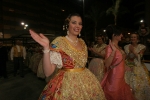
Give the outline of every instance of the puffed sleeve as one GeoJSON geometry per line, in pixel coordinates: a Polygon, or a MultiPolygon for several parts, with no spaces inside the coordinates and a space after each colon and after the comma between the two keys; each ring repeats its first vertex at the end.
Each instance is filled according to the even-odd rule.
{"type": "Polygon", "coordinates": [[[128,54],[129,52],[129,46],[130,44],[126,45],[125,44],[124,49],[125,53],[128,54]]]}
{"type": "Polygon", "coordinates": [[[138,48],[139,52],[144,49],[146,49],[146,46],[142,44],[139,44],[138,48]]]}
{"type": "Polygon", "coordinates": [[[50,59],[51,63],[55,64],[58,68],[62,68],[63,65],[62,62],[61,54],[58,52],[54,51],[50,51],[50,59]]]}
{"type": "Polygon", "coordinates": [[[60,52],[59,51],[61,47],[61,43],[62,37],[58,37],[52,41],[51,46],[52,50],[50,52],[50,59],[51,63],[55,64],[58,68],[62,68],[63,64],[62,62],[62,58],[60,52]]]}

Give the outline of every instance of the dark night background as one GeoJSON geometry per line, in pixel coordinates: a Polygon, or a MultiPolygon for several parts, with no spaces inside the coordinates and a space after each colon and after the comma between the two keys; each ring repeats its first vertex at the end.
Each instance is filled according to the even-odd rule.
{"type": "MultiPolygon", "coordinates": [[[[110,24],[114,24],[114,15],[111,14],[107,15],[106,12],[109,8],[113,6],[116,0],[0,0],[0,40],[4,41],[4,46],[6,46],[8,53],[7,71],[8,75],[8,79],[4,79],[3,77],[0,77],[0,100],[37,100],[46,84],[46,80],[44,79],[37,78],[37,73],[32,71],[32,68],[29,67],[30,62],[37,64],[40,61],[31,60],[30,54],[28,58],[29,61],[27,65],[25,65],[25,77],[21,78],[18,74],[15,78],[13,75],[14,66],[10,59],[9,54],[11,47],[15,44],[15,40],[21,40],[24,46],[29,50],[26,50],[32,54],[37,51],[40,55],[42,51],[40,46],[32,39],[29,33],[29,29],[32,29],[38,33],[42,33],[50,39],[51,41],[58,36],[66,35],[66,30],[63,30],[64,21],[67,16],[71,13],[78,13],[82,16],[83,22],[83,28],[81,34],[81,38],[83,38],[86,43],[91,43],[95,42],[96,36],[98,34],[102,34],[107,36],[103,30],[110,24]],[[97,18],[97,24],[94,22],[92,17],[97,18]],[[29,26],[27,27],[20,24],[23,22],[29,26]],[[35,49],[40,49],[39,51],[35,49]]],[[[135,32],[139,29],[140,21],[143,19],[146,24],[150,27],[150,0],[121,0],[117,17],[117,25],[121,27],[124,37],[121,42],[122,43],[122,47],[130,42],[130,38],[129,40],[130,34],[129,33],[135,32]]],[[[150,55],[150,51],[147,54],[143,55],[143,62],[150,63],[149,59],[150,55]]],[[[87,44],[88,47],[92,45],[87,44]]],[[[150,66],[148,65],[147,69],[150,66]]],[[[149,46],[146,47],[150,47],[150,44],[149,46]]]]}
{"type": "MultiPolygon", "coordinates": [[[[130,0],[121,0],[120,7],[121,9],[122,7],[127,8],[125,9],[129,11],[128,12],[124,14],[118,16],[118,20],[117,21],[118,25],[126,28],[135,28],[134,25],[134,17],[133,13],[134,15],[133,11],[134,13],[133,4],[133,0],[132,1],[130,0]]],[[[95,5],[99,5],[99,9],[107,11],[106,10],[113,5],[113,0],[84,0],[84,12],[86,15],[91,8],[91,6],[95,5]]],[[[67,5],[65,6],[70,7],[73,5],[74,5],[74,8],[73,8],[76,12],[81,14],[82,16],[83,14],[83,1],[81,0],[53,0],[57,3],[56,4],[60,5],[59,4],[67,5]]],[[[100,27],[105,27],[109,24],[111,24],[115,21],[113,21],[113,17],[112,15],[109,15],[105,16],[99,21],[100,25],[100,27]]],[[[66,10],[67,12],[67,9],[66,10]]]]}
{"type": "MultiPolygon", "coordinates": [[[[27,30],[22,31],[20,24],[22,20],[29,24],[29,26],[27,29],[31,28],[37,31],[37,32],[41,32],[47,34],[52,34],[56,36],[61,35],[63,35],[64,32],[62,28],[64,23],[64,19],[71,13],[78,13],[82,16],[83,22],[83,31],[81,32],[85,33],[81,36],[86,35],[90,37],[95,31],[93,30],[97,30],[98,34],[102,30],[106,28],[109,24],[114,24],[114,15],[112,14],[106,14],[106,11],[111,7],[115,5],[116,0],[42,0],[44,1],[38,0],[32,0],[28,1],[18,0],[6,1],[8,0],[2,0],[1,5],[0,5],[2,9],[1,13],[2,17],[0,17],[1,22],[1,26],[0,30],[5,34],[9,34],[13,35],[20,34],[21,36],[21,33],[27,34],[27,30]],[[93,17],[90,18],[91,14],[92,15],[97,18],[96,22],[98,23],[96,25],[93,17]],[[19,27],[20,25],[20,30],[15,27],[19,27]],[[4,29],[6,28],[5,27],[9,26],[9,28],[4,29]],[[5,18],[5,17],[9,17],[10,19],[5,18]]],[[[142,19],[146,21],[144,22],[148,22],[148,26],[150,23],[149,16],[149,8],[148,4],[149,0],[143,0],[145,1],[137,0],[121,0],[121,3],[119,4],[119,8],[117,16],[117,25],[123,28],[124,29],[126,34],[129,32],[137,31],[139,27],[140,21],[142,19]]]]}

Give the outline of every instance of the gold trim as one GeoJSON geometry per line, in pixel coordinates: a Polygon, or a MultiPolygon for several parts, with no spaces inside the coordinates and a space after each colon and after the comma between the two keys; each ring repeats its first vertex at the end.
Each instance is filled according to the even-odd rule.
{"type": "Polygon", "coordinates": [[[76,68],[72,69],[66,68],[67,69],[63,68],[60,70],[62,70],[70,72],[77,72],[82,71],[86,68],[85,67],[83,68],[76,68]]]}

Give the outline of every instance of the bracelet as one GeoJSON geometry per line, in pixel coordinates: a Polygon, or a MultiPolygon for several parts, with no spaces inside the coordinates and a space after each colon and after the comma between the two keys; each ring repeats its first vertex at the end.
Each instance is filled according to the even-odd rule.
{"type": "Polygon", "coordinates": [[[50,49],[46,50],[42,50],[44,54],[45,53],[49,53],[50,51],[50,49]]]}

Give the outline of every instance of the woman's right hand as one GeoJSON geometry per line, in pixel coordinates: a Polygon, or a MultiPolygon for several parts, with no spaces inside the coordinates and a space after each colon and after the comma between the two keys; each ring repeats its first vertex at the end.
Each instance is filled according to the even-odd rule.
{"type": "Polygon", "coordinates": [[[111,41],[110,39],[109,41],[109,45],[111,46],[112,50],[112,51],[116,51],[116,47],[114,45],[111,41]]]}
{"type": "Polygon", "coordinates": [[[44,51],[45,50],[48,50],[50,47],[49,43],[50,45],[49,40],[49,39],[42,34],[39,34],[33,31],[34,30],[29,30],[30,33],[32,38],[42,46],[43,46],[44,51]]]}

